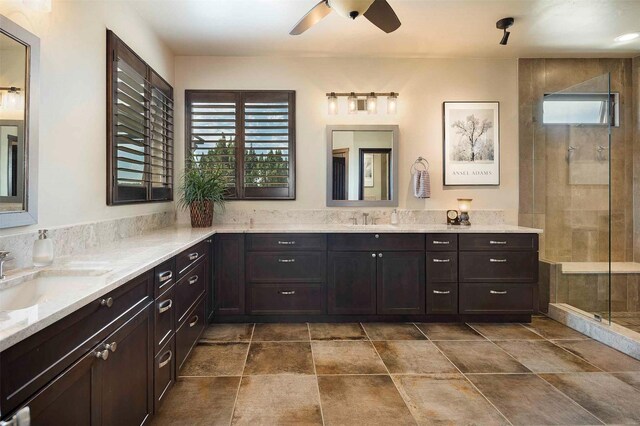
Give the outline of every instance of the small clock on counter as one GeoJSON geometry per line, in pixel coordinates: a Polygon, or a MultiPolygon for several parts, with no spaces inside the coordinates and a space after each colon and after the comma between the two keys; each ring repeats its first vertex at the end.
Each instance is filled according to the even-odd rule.
{"type": "Polygon", "coordinates": [[[447,225],[460,225],[460,221],[459,214],[457,210],[448,210],[447,213],[447,225]]]}

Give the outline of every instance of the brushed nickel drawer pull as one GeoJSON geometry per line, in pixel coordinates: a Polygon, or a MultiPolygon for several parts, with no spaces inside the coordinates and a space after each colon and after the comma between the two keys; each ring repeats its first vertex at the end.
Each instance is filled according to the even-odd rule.
{"type": "Polygon", "coordinates": [[[439,294],[443,295],[450,294],[450,291],[449,290],[445,291],[433,290],[434,295],[435,294],[439,294]]]}
{"type": "Polygon", "coordinates": [[[502,241],[490,240],[490,244],[493,245],[506,245],[507,243],[507,241],[502,241]]]}
{"type": "Polygon", "coordinates": [[[507,259],[500,259],[490,258],[490,262],[493,263],[507,263],[507,259]]]}
{"type": "Polygon", "coordinates": [[[433,261],[433,263],[448,263],[452,260],[448,259],[438,259],[434,258],[433,261]]]}
{"type": "Polygon", "coordinates": [[[434,240],[431,242],[435,245],[449,245],[450,243],[450,241],[442,241],[434,240]]]}
{"type": "Polygon", "coordinates": [[[278,241],[278,244],[281,245],[295,245],[296,243],[296,241],[278,241]]]}
{"type": "Polygon", "coordinates": [[[171,309],[172,305],[172,299],[170,299],[160,303],[158,306],[159,310],[160,315],[161,314],[171,309]]]}
{"type": "Polygon", "coordinates": [[[108,297],[108,298],[100,300],[100,304],[101,306],[105,306],[108,308],[112,307],[113,305],[113,299],[112,297],[108,297]]]}
{"type": "Polygon", "coordinates": [[[197,252],[195,252],[188,255],[188,259],[191,261],[193,261],[199,258],[200,254],[197,252]]]}
{"type": "Polygon", "coordinates": [[[164,282],[169,280],[172,278],[173,274],[173,272],[171,271],[166,271],[164,272],[163,272],[158,275],[159,279],[160,282],[164,282]]]}
{"type": "Polygon", "coordinates": [[[295,263],[295,259],[293,258],[289,259],[278,259],[278,262],[281,263],[295,263]]]}
{"type": "Polygon", "coordinates": [[[490,290],[490,294],[499,295],[505,295],[507,294],[507,290],[503,291],[490,290]]]}
{"type": "Polygon", "coordinates": [[[282,295],[294,295],[296,293],[295,290],[290,290],[292,291],[280,291],[278,292],[282,295]]]}
{"type": "Polygon", "coordinates": [[[193,327],[198,323],[199,317],[198,315],[195,315],[192,319],[190,323],[189,322],[189,327],[193,327]]]}
{"type": "Polygon", "coordinates": [[[166,360],[160,362],[159,365],[159,370],[167,365],[168,365],[172,358],[172,351],[169,350],[164,356],[168,355],[166,360]]]}
{"type": "Polygon", "coordinates": [[[190,277],[188,281],[188,285],[192,285],[196,283],[199,279],[199,276],[197,275],[193,275],[195,276],[190,277]]]}

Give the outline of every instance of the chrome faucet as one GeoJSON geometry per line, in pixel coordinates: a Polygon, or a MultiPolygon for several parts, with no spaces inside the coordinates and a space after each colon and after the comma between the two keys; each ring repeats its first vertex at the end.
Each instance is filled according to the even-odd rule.
{"type": "Polygon", "coordinates": [[[6,257],[11,253],[8,251],[0,251],[0,280],[7,278],[4,274],[4,263],[9,260],[13,260],[10,258],[6,257]]]}
{"type": "Polygon", "coordinates": [[[357,225],[358,223],[357,217],[355,216],[354,215],[351,219],[353,225],[357,225]]]}

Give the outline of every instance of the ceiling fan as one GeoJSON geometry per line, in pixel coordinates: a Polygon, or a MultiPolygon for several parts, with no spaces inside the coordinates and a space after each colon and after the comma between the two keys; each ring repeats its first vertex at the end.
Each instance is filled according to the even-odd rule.
{"type": "Polygon", "coordinates": [[[334,10],[344,17],[355,19],[362,15],[379,28],[387,33],[391,33],[400,27],[401,23],[396,14],[386,0],[322,0],[307,13],[295,26],[290,32],[290,35],[297,35],[301,34],[310,28],[334,10]]]}

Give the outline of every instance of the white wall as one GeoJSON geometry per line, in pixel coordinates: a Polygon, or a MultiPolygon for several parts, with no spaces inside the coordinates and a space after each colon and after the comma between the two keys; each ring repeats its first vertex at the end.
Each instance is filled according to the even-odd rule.
{"type": "Polygon", "coordinates": [[[176,156],[179,175],[184,156],[184,89],[296,89],[297,129],[297,199],[293,201],[254,202],[244,201],[227,203],[227,209],[316,209],[325,207],[326,151],[325,126],[329,124],[398,124],[400,128],[399,177],[399,207],[410,209],[445,209],[457,207],[456,197],[473,197],[473,209],[504,209],[507,223],[516,224],[518,208],[518,184],[517,61],[513,59],[377,59],[238,57],[177,57],[175,73],[176,103],[176,156]],[[485,187],[445,188],[442,184],[442,103],[446,100],[476,101],[483,100],[500,101],[501,169],[501,187],[485,187]],[[378,106],[378,116],[346,114],[346,103],[341,103],[341,113],[336,116],[328,116],[325,92],[343,92],[400,91],[397,116],[387,116],[385,103],[378,106]],[[426,157],[431,164],[432,198],[425,200],[415,199],[411,194],[409,168],[418,156],[426,157]]]}
{"type": "Polygon", "coordinates": [[[41,38],[41,77],[39,163],[39,223],[35,226],[2,230],[0,236],[39,228],[118,218],[171,210],[175,207],[173,203],[157,203],[142,205],[107,207],[106,200],[106,28],[110,28],[170,83],[174,82],[174,56],[137,14],[131,5],[118,1],[53,1],[51,12],[42,12],[26,9],[20,1],[3,0],[0,4],[0,13],[41,38]]]}

